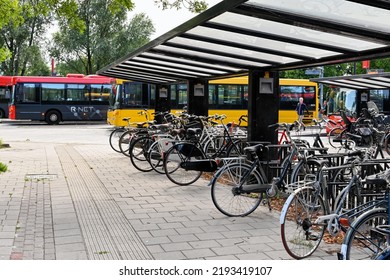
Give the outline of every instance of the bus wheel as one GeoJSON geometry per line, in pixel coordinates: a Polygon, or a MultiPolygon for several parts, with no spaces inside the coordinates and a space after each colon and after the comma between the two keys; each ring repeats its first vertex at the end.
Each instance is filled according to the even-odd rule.
{"type": "Polygon", "coordinates": [[[61,120],[61,116],[59,112],[54,110],[53,110],[46,112],[45,120],[48,124],[53,125],[59,124],[59,123],[61,120]]]}
{"type": "Polygon", "coordinates": [[[5,113],[1,108],[0,111],[0,119],[5,118],[5,113]]]}

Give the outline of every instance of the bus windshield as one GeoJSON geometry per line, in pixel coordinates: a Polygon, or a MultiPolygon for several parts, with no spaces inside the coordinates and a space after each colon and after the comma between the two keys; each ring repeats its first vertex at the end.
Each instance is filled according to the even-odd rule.
{"type": "Polygon", "coordinates": [[[356,90],[341,88],[332,88],[328,96],[328,114],[337,114],[341,110],[345,111],[349,116],[356,115],[357,111],[356,104],[356,97],[357,95],[356,90]]]}

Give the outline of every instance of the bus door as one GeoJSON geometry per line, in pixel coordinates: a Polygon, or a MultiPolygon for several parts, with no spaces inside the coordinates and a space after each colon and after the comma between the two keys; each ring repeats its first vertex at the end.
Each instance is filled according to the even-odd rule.
{"type": "Polygon", "coordinates": [[[30,119],[37,120],[41,119],[41,110],[40,106],[35,106],[41,102],[40,97],[40,85],[33,83],[21,83],[16,85],[15,90],[15,96],[13,101],[12,99],[12,104],[16,105],[16,109],[13,118],[20,119],[30,119]]]}

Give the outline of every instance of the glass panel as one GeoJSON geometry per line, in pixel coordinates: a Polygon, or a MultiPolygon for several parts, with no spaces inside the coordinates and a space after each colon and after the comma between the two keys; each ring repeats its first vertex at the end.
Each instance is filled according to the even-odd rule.
{"type": "MultiPolygon", "coordinates": [[[[221,30],[216,31],[215,29],[199,26],[189,32],[190,33],[198,35],[202,35],[222,40],[227,39],[227,40],[243,44],[250,46],[257,46],[267,48],[271,50],[281,51],[293,54],[297,54],[305,56],[323,57],[335,55],[339,54],[339,53],[308,47],[301,45],[283,42],[283,40],[279,41],[267,39],[259,37],[246,35],[239,33],[230,32],[221,30]]],[[[298,61],[294,59],[286,57],[276,56],[280,59],[284,59],[281,62],[285,63],[298,61]]],[[[272,55],[263,53],[265,60],[267,56],[270,59],[274,56],[272,55]]],[[[253,30],[253,26],[249,26],[248,29],[251,29],[255,32],[262,29],[253,30]]],[[[293,34],[290,38],[294,38],[298,34],[293,34]]],[[[286,25],[285,28],[291,28],[286,25]]],[[[243,50],[237,52],[240,54],[243,50]]],[[[252,19],[251,17],[247,17],[245,18],[252,19]]],[[[271,30],[267,28],[266,30],[271,30]]],[[[231,27],[234,29],[234,26],[231,27]]]]}
{"type": "Polygon", "coordinates": [[[377,106],[380,112],[384,111],[383,100],[384,102],[384,90],[371,90],[370,93],[370,101],[373,101],[377,106]]]}
{"type": "Polygon", "coordinates": [[[315,110],[316,94],[314,86],[291,86],[285,85],[287,86],[280,86],[280,110],[295,110],[299,101],[299,98],[302,97],[304,98],[304,102],[307,106],[308,110],[315,110]]]}
{"type": "Polygon", "coordinates": [[[178,105],[181,105],[186,106],[188,102],[188,101],[187,84],[179,84],[178,87],[178,96],[179,100],[178,101],[178,105]]]}
{"type": "Polygon", "coordinates": [[[0,87],[0,101],[7,102],[9,101],[11,97],[10,88],[8,87],[0,87]]]}
{"type": "MultiPolygon", "coordinates": [[[[225,66],[210,64],[205,63],[192,60],[191,59],[191,64],[195,64],[200,66],[202,69],[213,68],[217,68],[222,70],[220,71],[231,71],[235,72],[241,70],[239,69],[227,66],[225,66]]],[[[145,56],[152,57],[157,59],[161,57],[161,58],[168,59],[171,61],[173,61],[179,63],[180,65],[184,64],[188,62],[188,60],[178,58],[174,57],[169,57],[162,55],[151,53],[146,53],[148,52],[142,54],[145,56]]]]}
{"type": "Polygon", "coordinates": [[[221,62],[226,61],[227,63],[231,62],[232,63],[243,64],[243,66],[251,66],[260,67],[269,66],[269,64],[259,63],[257,63],[250,61],[250,57],[248,57],[248,60],[235,59],[224,56],[215,55],[204,53],[206,52],[201,52],[186,50],[171,47],[160,45],[162,46],[158,46],[154,49],[160,50],[164,50],[174,52],[178,54],[186,55],[195,57],[199,57],[205,59],[215,59],[221,61],[221,62]]]}
{"type": "MultiPolygon", "coordinates": [[[[200,73],[196,71],[205,72],[209,72],[213,74],[223,74],[227,72],[208,69],[205,66],[204,68],[191,66],[186,65],[185,68],[192,71],[184,71],[180,69],[179,71],[185,73],[193,73],[195,74],[200,73]]],[[[164,61],[160,63],[164,63],[169,68],[158,66],[152,66],[161,69],[169,69],[182,68],[184,64],[176,63],[172,63],[164,61]]],[[[134,60],[132,61],[136,61],[148,63],[154,63],[159,61],[155,59],[151,59],[140,57],[136,57],[132,59],[134,60]]],[[[144,65],[146,64],[142,64],[140,65],[144,65]]]]}
{"type": "Polygon", "coordinates": [[[340,109],[346,111],[347,115],[351,115],[356,114],[356,90],[354,90],[343,88],[334,88],[332,89],[331,89],[328,95],[328,101],[327,105],[328,109],[328,113],[338,113],[340,109]]]}
{"type": "Polygon", "coordinates": [[[142,107],[143,103],[142,92],[143,88],[141,83],[125,83],[124,86],[124,90],[123,101],[122,103],[124,108],[142,107]]]}
{"type": "Polygon", "coordinates": [[[63,102],[65,99],[65,85],[63,84],[42,84],[41,89],[42,87],[42,96],[41,98],[42,102],[63,102]]]}
{"type": "Polygon", "coordinates": [[[207,76],[207,74],[197,72],[189,71],[178,69],[173,66],[170,68],[168,67],[169,65],[167,64],[167,67],[157,66],[155,65],[150,65],[146,63],[138,62],[134,61],[129,62],[125,62],[123,66],[126,67],[133,69],[148,70],[157,72],[162,73],[169,73],[173,75],[184,75],[192,77],[201,76],[207,76]],[[176,71],[174,72],[168,72],[170,71],[176,71]]]}
{"type": "Polygon", "coordinates": [[[358,78],[353,80],[363,82],[368,84],[368,86],[371,84],[380,85],[390,88],[390,82],[388,83],[377,81],[376,81],[372,79],[370,79],[358,78]]]}
{"type": "Polygon", "coordinates": [[[166,82],[175,82],[175,80],[164,77],[157,77],[152,75],[148,73],[144,73],[131,71],[127,71],[123,69],[119,70],[112,70],[106,71],[109,73],[113,75],[118,75],[121,77],[127,76],[125,77],[128,79],[132,80],[142,79],[146,79],[152,81],[165,83],[166,82]]]}
{"type": "Polygon", "coordinates": [[[105,103],[107,103],[109,99],[110,94],[112,87],[111,85],[96,84],[92,84],[94,85],[91,85],[91,101],[105,103]]]}
{"type": "MultiPolygon", "coordinates": [[[[267,32],[273,35],[278,35],[294,39],[301,39],[310,42],[315,42],[333,46],[336,41],[338,47],[347,48],[353,50],[363,50],[371,48],[378,48],[383,46],[383,45],[339,35],[323,32],[301,27],[280,23],[232,13],[224,13],[210,21],[230,25],[234,28],[235,25],[255,32],[258,31],[267,32]]],[[[314,55],[318,57],[328,56],[338,54],[329,51],[291,44],[239,34],[234,34],[227,32],[219,32],[214,35],[218,38],[221,38],[222,34],[225,36],[229,36],[230,40],[234,40],[241,43],[249,43],[261,46],[265,44],[265,46],[272,46],[272,49],[288,51],[303,55],[314,55]]],[[[205,28],[198,27],[193,31],[197,33],[199,32],[207,35],[210,31],[207,32],[205,28]]]]}
{"type": "Polygon", "coordinates": [[[89,101],[89,98],[88,85],[82,84],[68,84],[67,87],[67,101],[73,102],[82,101],[89,101]]]}
{"type": "Polygon", "coordinates": [[[217,97],[216,92],[217,86],[215,85],[210,85],[210,83],[208,87],[209,93],[209,105],[215,105],[217,102],[217,97]]]}
{"type": "Polygon", "coordinates": [[[259,5],[265,8],[270,8],[278,10],[282,10],[299,15],[303,15],[314,16],[320,19],[336,22],[342,24],[351,25],[365,29],[371,29],[377,31],[382,31],[388,33],[390,29],[390,23],[389,19],[390,15],[390,10],[381,9],[347,1],[337,0],[318,0],[314,1],[302,0],[275,0],[271,1],[267,0],[254,0],[246,2],[248,4],[255,5],[259,5]]]}
{"type": "MultiPolygon", "coordinates": [[[[228,57],[230,53],[243,56],[248,57],[248,59],[253,58],[268,60],[274,63],[282,61],[286,63],[289,62],[294,62],[298,60],[282,56],[264,53],[265,52],[257,52],[245,49],[238,48],[226,46],[218,44],[209,43],[201,41],[192,40],[178,37],[171,40],[173,42],[184,44],[212,50],[217,50],[226,53],[228,57]]],[[[270,46],[270,40],[252,37],[254,43],[250,45],[266,46],[270,46]],[[268,42],[261,42],[266,41],[268,42]]],[[[220,31],[212,37],[220,37],[220,39],[231,37],[231,32],[220,31]]],[[[274,45],[279,42],[272,41],[273,46],[274,45]]],[[[271,49],[276,50],[276,47],[272,46],[271,49]]],[[[299,49],[302,49],[302,46],[299,46],[299,49]]],[[[201,30],[205,28],[200,27],[201,30]]],[[[283,48],[285,45],[283,43],[283,48]]],[[[248,43],[248,40],[245,41],[248,43]]]]}
{"type": "MultiPolygon", "coordinates": [[[[337,80],[340,82],[346,84],[346,87],[348,84],[360,86],[367,87],[367,84],[363,82],[357,82],[353,80],[339,79],[341,80],[337,80]]],[[[370,87],[375,88],[383,88],[380,86],[370,85],[370,87]]]]}
{"type": "Polygon", "coordinates": [[[17,97],[16,102],[24,102],[28,103],[35,102],[33,103],[39,102],[39,95],[36,93],[38,92],[35,84],[21,84],[19,88],[19,92],[17,93],[17,97]]]}

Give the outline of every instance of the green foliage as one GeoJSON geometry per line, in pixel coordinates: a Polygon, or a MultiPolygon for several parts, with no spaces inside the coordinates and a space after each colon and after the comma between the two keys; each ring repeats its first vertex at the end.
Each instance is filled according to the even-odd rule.
{"type": "Polygon", "coordinates": [[[55,33],[53,37],[52,43],[49,49],[51,56],[55,58],[57,62],[57,72],[61,74],[76,73],[92,74],[106,65],[138,48],[148,42],[151,34],[155,31],[151,21],[145,14],[141,14],[134,16],[131,20],[127,20],[127,10],[123,9],[119,10],[114,8],[115,14],[111,14],[108,8],[112,2],[108,0],[91,0],[89,1],[80,2],[77,11],[78,18],[83,21],[85,28],[83,32],[76,28],[70,28],[67,18],[61,18],[58,22],[59,28],[59,32],[55,33]]]}
{"type": "Polygon", "coordinates": [[[8,168],[7,165],[1,162],[0,163],[0,173],[6,172],[8,168]]]}
{"type": "Polygon", "coordinates": [[[154,1],[156,5],[164,10],[166,9],[170,9],[174,8],[178,10],[182,8],[183,7],[194,13],[200,13],[207,9],[208,5],[206,1],[196,0],[176,0],[172,1],[166,0],[156,0],[154,1]]]}
{"type": "Polygon", "coordinates": [[[27,68],[35,63],[33,62],[34,58],[32,53],[41,55],[40,51],[37,52],[36,49],[40,50],[43,39],[47,32],[47,28],[51,21],[50,10],[45,1],[29,0],[25,0],[23,1],[19,1],[17,18],[21,18],[24,20],[10,20],[0,28],[1,35],[0,40],[0,45],[6,48],[7,55],[2,55],[2,59],[6,58],[0,67],[0,72],[2,72],[6,75],[26,75],[28,72],[27,68]]]}

